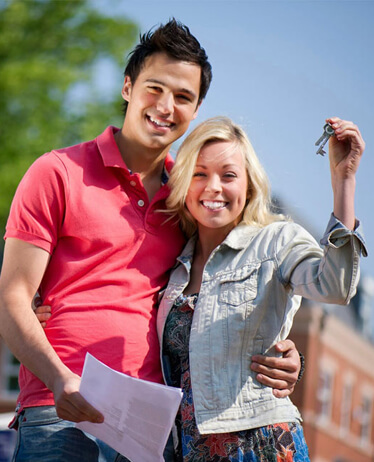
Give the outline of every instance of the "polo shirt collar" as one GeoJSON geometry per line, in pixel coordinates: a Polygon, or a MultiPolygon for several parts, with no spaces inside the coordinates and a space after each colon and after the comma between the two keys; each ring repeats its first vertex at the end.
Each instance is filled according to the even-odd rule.
{"type": "MultiPolygon", "coordinates": [[[[122,157],[115,140],[114,134],[119,131],[119,128],[112,126],[110,126],[105,129],[105,131],[97,137],[97,144],[99,152],[103,160],[105,167],[113,167],[125,169],[127,171],[132,174],[122,157]]],[[[161,184],[164,185],[168,182],[169,176],[171,169],[175,162],[169,152],[165,158],[163,171],[161,175],[161,184]]]]}
{"type": "Polygon", "coordinates": [[[114,134],[120,130],[114,126],[110,126],[105,129],[105,131],[97,137],[97,144],[99,152],[103,160],[105,167],[113,167],[122,168],[127,170],[127,167],[121,155],[117,145],[115,141],[114,134]]]}

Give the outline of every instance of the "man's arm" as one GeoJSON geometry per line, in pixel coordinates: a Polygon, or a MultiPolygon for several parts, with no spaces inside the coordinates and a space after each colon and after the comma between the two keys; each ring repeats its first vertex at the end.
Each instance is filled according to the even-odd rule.
{"type": "Polygon", "coordinates": [[[80,378],[64,365],[50,344],[41,325],[34,314],[31,308],[33,298],[39,287],[50,257],[46,251],[33,245],[14,238],[8,238],[5,243],[3,265],[0,278],[0,333],[6,343],[15,356],[52,391],[54,395],[57,413],[61,418],[77,422],[85,420],[96,422],[103,422],[103,416],[86,401],[79,393],[80,378]]]}
{"type": "MultiPolygon", "coordinates": [[[[291,340],[287,339],[276,344],[276,350],[282,353],[283,357],[273,357],[258,355],[252,357],[251,369],[259,373],[256,377],[259,382],[265,385],[273,388],[273,393],[276,397],[281,398],[290,395],[294,390],[295,385],[298,381],[301,368],[300,356],[294,344],[291,340]]],[[[36,318],[44,328],[51,315],[51,307],[47,306],[42,306],[40,298],[36,298],[34,302],[36,318]]]]}
{"type": "Polygon", "coordinates": [[[258,373],[256,379],[262,384],[273,388],[273,394],[278,398],[286,397],[292,393],[298,380],[301,367],[300,357],[295,345],[291,340],[288,339],[283,341],[278,342],[275,347],[277,351],[283,353],[283,357],[274,357],[259,355],[252,356],[251,369],[258,373]]]}

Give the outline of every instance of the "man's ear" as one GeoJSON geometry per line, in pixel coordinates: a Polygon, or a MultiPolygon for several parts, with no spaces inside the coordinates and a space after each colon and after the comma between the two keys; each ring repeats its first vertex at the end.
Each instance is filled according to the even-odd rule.
{"type": "Polygon", "coordinates": [[[129,102],[131,95],[132,85],[130,77],[126,75],[124,81],[124,83],[122,89],[122,93],[121,91],[122,96],[125,101],[129,102]]]}

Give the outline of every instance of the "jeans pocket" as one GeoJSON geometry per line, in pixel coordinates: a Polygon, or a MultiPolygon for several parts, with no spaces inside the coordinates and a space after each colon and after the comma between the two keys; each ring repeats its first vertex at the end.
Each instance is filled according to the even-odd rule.
{"type": "MultiPolygon", "coordinates": [[[[18,428],[16,445],[12,462],[33,462],[37,460],[42,460],[46,462],[62,462],[67,460],[72,461],[81,460],[76,458],[77,448],[83,447],[84,439],[89,440],[85,436],[83,432],[75,427],[75,423],[66,421],[58,417],[53,406],[42,406],[44,407],[27,408],[22,411],[18,418],[18,428]]],[[[96,452],[94,442],[90,440],[85,444],[92,446],[91,451],[96,452]]],[[[81,458],[82,461],[87,459],[81,458]]],[[[98,460],[93,458],[90,460],[98,460]]]]}

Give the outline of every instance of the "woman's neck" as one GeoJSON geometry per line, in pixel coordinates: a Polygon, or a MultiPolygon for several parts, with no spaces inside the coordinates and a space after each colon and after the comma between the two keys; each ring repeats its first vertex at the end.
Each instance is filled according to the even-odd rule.
{"type": "Polygon", "coordinates": [[[198,235],[195,250],[195,258],[197,254],[202,258],[205,264],[214,249],[222,243],[225,239],[232,229],[232,227],[228,228],[216,229],[202,228],[198,227],[198,235]]]}

